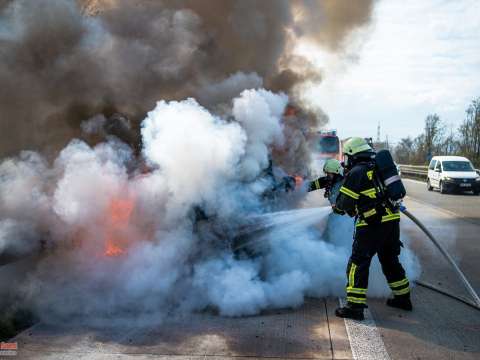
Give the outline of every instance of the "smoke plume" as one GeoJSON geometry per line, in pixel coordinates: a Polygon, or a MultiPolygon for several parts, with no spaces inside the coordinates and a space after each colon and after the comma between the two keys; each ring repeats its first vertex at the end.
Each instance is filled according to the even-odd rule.
{"type": "MultiPolygon", "coordinates": [[[[19,291],[28,306],[46,322],[83,321],[104,326],[136,321],[141,325],[161,321],[166,317],[212,308],[226,316],[251,315],[270,307],[295,307],[301,305],[305,296],[339,295],[343,293],[345,268],[351,243],[353,220],[347,218],[326,220],[331,211],[329,207],[277,211],[287,206],[292,207],[306,195],[300,190],[290,194],[281,191],[271,198],[272,177],[267,173],[270,146],[283,141],[283,113],[288,101],[287,96],[260,89],[244,91],[232,101],[228,119],[213,114],[192,98],[181,101],[159,101],[141,123],[142,155],[149,172],[130,171],[131,163],[137,161],[132,148],[114,136],[92,147],[82,140],[72,140],[51,164],[37,153],[26,152],[0,163],[0,236],[3,248],[34,249],[42,235],[47,254],[19,291]],[[250,242],[253,254],[247,252],[237,245],[250,242]]],[[[386,294],[385,283],[374,281],[369,293],[386,294]]],[[[105,120],[100,117],[90,120],[87,128],[95,130],[105,120]]],[[[407,253],[409,276],[416,271],[414,258],[407,253]]]]}
{"type": "MultiPolygon", "coordinates": [[[[0,253],[19,255],[43,249],[45,257],[18,290],[26,305],[46,321],[97,321],[114,325],[134,319],[143,324],[169,316],[211,309],[225,316],[251,315],[270,307],[293,307],[301,305],[305,296],[342,295],[345,269],[351,244],[353,221],[348,218],[330,218],[330,207],[306,207],[304,189],[286,193],[290,179],[283,177],[288,174],[306,175],[309,162],[308,130],[326,123],[328,116],[312,104],[303,102],[302,84],[321,81],[321,71],[295,53],[295,44],[305,40],[332,51],[342,51],[350,32],[369,23],[373,1],[363,1],[211,0],[146,1],[134,0],[5,0],[0,2],[0,106],[1,154],[9,155],[0,164],[0,253]]],[[[418,273],[415,257],[406,252],[409,276],[418,273]]],[[[385,286],[374,280],[370,293],[386,294],[385,286]]]]}
{"type": "MultiPolygon", "coordinates": [[[[304,39],[334,51],[342,49],[347,35],[353,30],[368,23],[372,8],[372,0],[352,1],[345,0],[299,1],[275,0],[258,1],[210,0],[147,1],[131,0],[9,0],[0,2],[0,110],[1,154],[11,155],[20,150],[49,150],[51,155],[65,146],[71,138],[80,136],[79,125],[84,120],[100,114],[108,119],[117,112],[131,120],[133,130],[137,130],[144,115],[159,100],[180,100],[192,96],[204,106],[215,110],[245,89],[262,87],[294,96],[296,86],[305,80],[320,81],[322,72],[294,54],[295,43],[304,39]]],[[[316,126],[322,124],[326,117],[320,116],[315,121],[316,126]]],[[[139,149],[139,137],[130,136],[139,149]]]]}

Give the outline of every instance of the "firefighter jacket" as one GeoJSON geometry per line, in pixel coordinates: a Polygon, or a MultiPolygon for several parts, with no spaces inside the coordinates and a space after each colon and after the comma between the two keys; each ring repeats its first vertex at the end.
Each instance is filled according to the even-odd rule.
{"type": "Polygon", "coordinates": [[[370,162],[361,162],[353,166],[345,177],[343,184],[340,189],[340,193],[336,201],[337,208],[356,218],[356,227],[360,227],[382,223],[390,221],[399,221],[400,215],[399,210],[391,210],[380,197],[381,192],[376,185],[374,178],[375,164],[370,162]]]}
{"type": "Polygon", "coordinates": [[[334,212],[341,215],[345,214],[344,212],[337,209],[336,206],[336,200],[339,194],[339,191],[343,183],[343,179],[344,179],[342,175],[336,175],[332,178],[328,178],[327,176],[321,177],[309,183],[308,190],[309,192],[321,189],[325,189],[324,195],[328,200],[332,206],[334,212]]]}
{"type": "Polygon", "coordinates": [[[318,190],[323,189],[327,187],[329,183],[328,178],[327,176],[322,176],[313,181],[311,181],[308,185],[308,192],[318,190]]]}
{"type": "Polygon", "coordinates": [[[339,175],[336,175],[332,178],[328,178],[327,176],[321,177],[309,183],[308,192],[323,189],[325,189],[325,196],[329,201],[331,205],[336,205],[336,198],[338,197],[339,191],[342,185],[343,181],[343,176],[339,175]]]}

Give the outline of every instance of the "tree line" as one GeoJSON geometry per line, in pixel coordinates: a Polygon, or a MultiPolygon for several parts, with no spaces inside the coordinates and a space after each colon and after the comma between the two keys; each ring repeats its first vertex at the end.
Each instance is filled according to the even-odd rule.
{"type": "Polygon", "coordinates": [[[414,138],[410,137],[402,138],[398,144],[394,147],[394,157],[398,164],[410,164],[423,165],[428,163],[432,156],[441,155],[450,155],[465,156],[478,168],[480,168],[480,97],[471,102],[471,104],[467,107],[464,120],[459,127],[455,131],[444,123],[437,114],[431,114],[426,117],[423,133],[414,138]]]}

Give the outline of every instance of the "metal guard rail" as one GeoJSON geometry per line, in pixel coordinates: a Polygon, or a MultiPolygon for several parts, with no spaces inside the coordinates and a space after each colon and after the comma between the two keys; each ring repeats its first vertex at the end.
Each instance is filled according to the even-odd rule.
{"type": "MultiPolygon", "coordinates": [[[[428,166],[424,165],[414,165],[398,164],[399,167],[402,175],[414,177],[419,178],[426,180],[428,172],[428,166]]],[[[480,169],[475,169],[478,174],[480,174],[480,169]]]]}

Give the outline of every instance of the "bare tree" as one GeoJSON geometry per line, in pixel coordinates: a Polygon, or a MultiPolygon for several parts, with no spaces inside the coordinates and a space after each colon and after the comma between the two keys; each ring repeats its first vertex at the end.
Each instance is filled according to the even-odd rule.
{"type": "Polygon", "coordinates": [[[424,136],[424,145],[426,158],[426,162],[430,160],[432,156],[439,152],[439,146],[441,142],[444,132],[444,126],[441,121],[439,116],[436,114],[429,114],[425,120],[424,136]]]}
{"type": "Polygon", "coordinates": [[[451,127],[448,135],[444,136],[444,137],[440,145],[439,152],[443,155],[454,155],[458,153],[459,153],[459,142],[457,139],[457,137],[454,132],[453,127],[451,127]]]}
{"type": "Polygon", "coordinates": [[[457,135],[451,127],[449,132],[447,127],[441,120],[437,114],[431,114],[426,117],[424,129],[423,133],[413,139],[409,137],[402,139],[395,149],[394,154],[397,162],[407,164],[426,164],[434,155],[456,155],[468,157],[477,167],[480,167],[480,97],[471,102],[466,111],[465,119],[458,129],[457,135]]]}
{"type": "Polygon", "coordinates": [[[411,137],[406,137],[408,138],[402,138],[395,148],[394,151],[395,158],[398,163],[403,164],[408,164],[412,163],[412,159],[414,152],[413,145],[413,141],[411,137]]]}
{"type": "Polygon", "coordinates": [[[469,158],[475,165],[480,166],[480,98],[477,98],[470,104],[466,111],[466,116],[464,121],[459,128],[460,141],[459,142],[459,149],[461,153],[469,158]]]}

